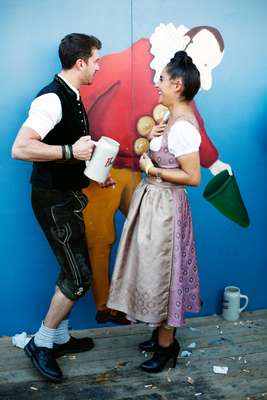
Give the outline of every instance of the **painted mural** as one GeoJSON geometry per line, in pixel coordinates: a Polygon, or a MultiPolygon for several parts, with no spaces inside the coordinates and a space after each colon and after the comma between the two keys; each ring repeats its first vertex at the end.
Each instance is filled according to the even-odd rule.
{"type": "MultiPolygon", "coordinates": [[[[115,239],[114,216],[119,208],[126,217],[133,192],[140,180],[141,176],[138,165],[140,155],[149,150],[149,143],[146,137],[155,124],[159,124],[168,119],[168,110],[158,103],[158,94],[154,84],[158,81],[162,70],[177,50],[185,50],[199,69],[201,77],[201,89],[207,91],[212,88],[212,71],[221,63],[224,53],[224,41],[218,29],[210,26],[198,26],[190,28],[181,25],[177,27],[172,23],[165,24],[160,23],[154,30],[149,38],[142,38],[123,51],[106,55],[100,60],[100,70],[97,74],[93,86],[82,87],[82,95],[89,119],[93,139],[97,140],[102,136],[108,136],[120,142],[120,150],[110,174],[116,182],[115,186],[103,190],[97,183],[92,182],[85,192],[90,200],[84,214],[86,226],[88,247],[94,277],[93,284],[93,292],[98,312],[96,318],[99,323],[110,320],[110,313],[106,306],[109,290],[109,262],[111,249],[115,239]]],[[[227,172],[227,176],[232,176],[231,166],[219,159],[219,153],[205,129],[205,123],[194,100],[191,105],[199,125],[202,141],[200,149],[201,166],[209,169],[212,175],[219,175],[223,171],[227,172]]]]}

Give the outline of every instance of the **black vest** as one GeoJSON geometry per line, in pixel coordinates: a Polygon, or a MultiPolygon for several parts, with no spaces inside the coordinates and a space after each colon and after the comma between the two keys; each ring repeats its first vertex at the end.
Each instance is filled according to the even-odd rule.
{"type": "MultiPolygon", "coordinates": [[[[82,136],[89,135],[89,129],[87,115],[81,100],[77,100],[77,95],[60,77],[56,75],[53,81],[39,92],[37,97],[49,93],[54,93],[60,98],[62,109],[62,120],[44,137],[43,142],[50,145],[56,145],[73,144],[82,136]]],[[[33,185],[49,189],[77,190],[89,185],[89,179],[84,175],[85,161],[73,160],[66,161],[62,160],[57,161],[33,162],[33,168],[31,178],[31,182],[33,185]]]]}

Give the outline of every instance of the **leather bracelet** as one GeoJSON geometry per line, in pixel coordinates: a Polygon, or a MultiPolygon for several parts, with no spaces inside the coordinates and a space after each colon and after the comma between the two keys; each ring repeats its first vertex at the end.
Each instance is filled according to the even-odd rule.
{"type": "Polygon", "coordinates": [[[70,160],[71,158],[71,152],[69,146],[70,145],[65,145],[65,158],[66,160],[70,160]]]}
{"type": "Polygon", "coordinates": [[[61,145],[62,151],[62,159],[65,160],[66,158],[66,156],[65,145],[61,145]]]}
{"type": "Polygon", "coordinates": [[[73,150],[73,149],[72,145],[68,145],[70,150],[71,155],[71,159],[74,159],[73,150]]]}

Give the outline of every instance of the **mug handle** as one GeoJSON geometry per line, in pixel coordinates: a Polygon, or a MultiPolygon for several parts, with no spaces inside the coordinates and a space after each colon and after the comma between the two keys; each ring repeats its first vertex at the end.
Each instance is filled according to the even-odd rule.
{"type": "Polygon", "coordinates": [[[241,312],[247,307],[248,303],[249,300],[247,296],[245,295],[240,294],[240,299],[243,298],[245,299],[245,305],[239,309],[239,312],[241,312]]]}

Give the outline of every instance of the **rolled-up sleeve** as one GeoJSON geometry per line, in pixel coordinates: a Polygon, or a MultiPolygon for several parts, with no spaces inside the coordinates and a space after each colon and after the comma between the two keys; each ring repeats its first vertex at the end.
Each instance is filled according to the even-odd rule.
{"type": "Polygon", "coordinates": [[[30,107],[28,118],[26,120],[22,125],[32,129],[39,134],[42,140],[61,120],[62,116],[62,108],[60,100],[58,96],[54,93],[48,93],[38,97],[34,99],[30,107]]]}

